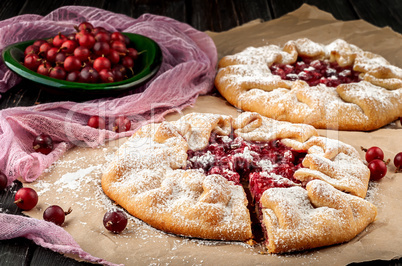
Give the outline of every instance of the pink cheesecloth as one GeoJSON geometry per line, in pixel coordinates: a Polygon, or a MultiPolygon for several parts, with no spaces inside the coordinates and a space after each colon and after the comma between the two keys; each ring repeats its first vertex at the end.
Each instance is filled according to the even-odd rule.
{"type": "MultiPolygon", "coordinates": [[[[97,99],[79,103],[70,101],[47,103],[33,106],[8,108],[0,111],[0,169],[8,178],[8,184],[18,178],[30,183],[36,180],[46,168],[61,157],[65,151],[74,146],[96,147],[110,140],[131,135],[139,126],[152,121],[161,121],[166,113],[180,110],[194,103],[198,95],[212,91],[216,68],[217,54],[215,45],[210,37],[186,24],[167,17],[145,14],[136,19],[96,8],[77,6],[66,6],[55,10],[46,16],[32,15],[23,15],[0,21],[0,52],[8,45],[21,41],[53,37],[59,33],[71,33],[74,26],[86,20],[96,26],[101,26],[110,31],[128,32],[141,34],[150,38],[157,42],[163,52],[163,62],[156,76],[140,88],[137,92],[122,97],[97,99]],[[95,129],[87,126],[88,118],[94,115],[105,117],[107,123],[112,123],[117,116],[127,116],[132,122],[130,132],[116,133],[112,131],[95,129]],[[32,145],[34,137],[43,132],[49,134],[55,143],[54,150],[48,155],[34,152],[32,145]]],[[[44,221],[26,217],[0,213],[0,240],[21,237],[29,238],[37,244],[57,252],[75,254],[88,261],[106,264],[113,264],[94,257],[82,250],[79,246],[65,230],[58,226],[44,221]]],[[[21,78],[10,71],[0,58],[0,94],[17,85],[21,78]]]]}

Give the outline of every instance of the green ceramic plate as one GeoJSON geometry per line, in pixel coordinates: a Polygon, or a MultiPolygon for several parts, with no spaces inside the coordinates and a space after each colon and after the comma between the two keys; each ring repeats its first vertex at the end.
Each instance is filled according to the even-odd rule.
{"type": "Polygon", "coordinates": [[[86,93],[104,94],[118,92],[124,90],[132,89],[141,85],[153,77],[159,69],[162,62],[162,53],[160,48],[156,42],[149,38],[138,34],[126,33],[122,33],[129,38],[133,46],[140,52],[142,52],[136,62],[134,72],[136,74],[128,79],[122,81],[111,83],[97,83],[97,84],[73,82],[51,78],[37,73],[28,69],[19,62],[23,61],[25,48],[30,45],[33,44],[34,40],[17,43],[6,47],[3,51],[2,56],[5,63],[12,71],[25,78],[36,83],[52,89],[63,92],[71,92],[75,93],[79,91],[86,93]]]}

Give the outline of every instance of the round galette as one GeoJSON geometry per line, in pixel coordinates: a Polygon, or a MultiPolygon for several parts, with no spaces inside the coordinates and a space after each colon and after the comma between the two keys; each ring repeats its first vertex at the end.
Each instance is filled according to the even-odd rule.
{"type": "Polygon", "coordinates": [[[352,146],[339,141],[319,136],[315,128],[309,125],[277,121],[249,111],[234,117],[216,114],[191,113],[176,121],[149,124],[142,127],[121,146],[102,177],[102,187],[106,195],[133,215],[152,226],[165,232],[190,237],[218,240],[243,241],[247,242],[257,235],[263,235],[263,242],[270,253],[280,253],[313,248],[349,241],[366,228],[376,218],[377,210],[373,204],[365,200],[370,176],[370,171],[352,146]]]}
{"type": "Polygon", "coordinates": [[[260,47],[250,47],[236,54],[223,57],[219,63],[219,70],[215,80],[215,86],[223,97],[231,104],[243,110],[257,112],[265,116],[278,120],[310,124],[317,128],[366,131],[377,129],[386,125],[402,116],[402,69],[391,64],[381,56],[361,49],[340,39],[334,41],[328,45],[320,44],[305,38],[287,42],[283,47],[272,45],[260,47]]]}

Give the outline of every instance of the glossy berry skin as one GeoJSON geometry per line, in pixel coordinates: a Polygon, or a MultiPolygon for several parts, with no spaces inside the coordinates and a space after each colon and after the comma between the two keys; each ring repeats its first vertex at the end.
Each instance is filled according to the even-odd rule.
{"type": "Polygon", "coordinates": [[[75,56],[68,56],[65,60],[63,66],[64,64],[64,69],[68,72],[79,71],[81,68],[81,61],[75,56]]]}
{"type": "Polygon", "coordinates": [[[81,31],[85,31],[89,33],[92,32],[92,31],[94,28],[92,24],[88,22],[83,22],[78,25],[78,30],[81,31]]]}
{"type": "Polygon", "coordinates": [[[94,128],[105,129],[105,120],[101,117],[97,116],[93,116],[89,118],[87,125],[94,128]]]}
{"type": "Polygon", "coordinates": [[[7,186],[8,182],[7,176],[3,173],[0,170],[0,190],[4,190],[7,186]]]}
{"type": "Polygon", "coordinates": [[[369,170],[370,168],[370,180],[375,181],[377,181],[381,179],[386,175],[387,171],[387,167],[384,161],[377,159],[373,159],[368,165],[369,170]]]}
{"type": "Polygon", "coordinates": [[[398,172],[402,171],[402,152],[399,152],[394,158],[394,164],[397,170],[397,172],[398,172]]]}
{"type": "Polygon", "coordinates": [[[93,63],[93,68],[99,72],[103,69],[110,69],[111,67],[111,63],[109,59],[105,57],[97,57],[93,63]]]}
{"type": "Polygon", "coordinates": [[[368,163],[372,161],[373,160],[377,159],[382,160],[384,159],[384,154],[382,150],[378,147],[374,146],[367,149],[366,153],[365,158],[368,163]]]}
{"type": "Polygon", "coordinates": [[[64,223],[65,219],[65,216],[71,212],[71,208],[67,214],[60,206],[56,205],[51,205],[53,206],[49,206],[44,212],[43,215],[43,219],[46,221],[51,222],[55,224],[60,226],[64,223]]]}
{"type": "Polygon", "coordinates": [[[38,200],[38,196],[36,192],[36,191],[31,188],[20,188],[15,195],[15,199],[14,203],[21,209],[27,211],[33,209],[37,204],[38,200]]]}
{"type": "Polygon", "coordinates": [[[97,42],[92,34],[83,34],[83,35],[79,37],[78,41],[80,46],[83,46],[89,49],[91,49],[94,45],[97,42]]]}
{"type": "Polygon", "coordinates": [[[41,60],[39,56],[36,54],[28,54],[24,59],[24,66],[31,70],[36,71],[40,64],[41,64],[41,60]]]}
{"type": "Polygon", "coordinates": [[[46,155],[50,153],[53,149],[53,141],[50,136],[44,133],[43,133],[41,134],[40,134],[34,139],[33,144],[33,149],[37,152],[39,152],[46,155]]]}
{"type": "Polygon", "coordinates": [[[104,227],[108,230],[114,233],[119,233],[123,231],[127,225],[128,220],[126,216],[123,211],[118,210],[114,210],[116,211],[109,211],[105,213],[103,220],[104,227]]]}
{"type": "Polygon", "coordinates": [[[76,56],[79,60],[84,61],[86,61],[90,55],[90,52],[88,48],[81,46],[77,47],[74,51],[74,56],[76,56]]]}
{"type": "Polygon", "coordinates": [[[113,71],[109,69],[102,69],[99,73],[101,81],[104,83],[110,83],[115,82],[115,77],[113,71]]]}
{"type": "Polygon", "coordinates": [[[68,40],[66,36],[60,33],[54,37],[52,43],[54,44],[52,45],[58,48],[61,47],[62,43],[68,40]]]}
{"type": "Polygon", "coordinates": [[[51,69],[49,73],[49,77],[55,78],[58,79],[63,80],[65,79],[67,74],[65,70],[63,70],[65,69],[59,66],[55,66],[55,67],[51,69]]]}
{"type": "Polygon", "coordinates": [[[129,131],[131,127],[131,121],[125,117],[123,116],[116,118],[115,122],[114,120],[113,131],[114,131],[118,133],[123,132],[129,131]]]}
{"type": "Polygon", "coordinates": [[[48,76],[51,68],[51,64],[47,62],[45,62],[40,65],[39,66],[37,70],[37,73],[43,75],[48,76]]]}

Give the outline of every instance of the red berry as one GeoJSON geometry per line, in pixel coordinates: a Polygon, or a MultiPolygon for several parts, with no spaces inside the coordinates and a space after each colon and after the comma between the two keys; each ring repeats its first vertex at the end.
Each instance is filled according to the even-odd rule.
{"type": "Polygon", "coordinates": [[[65,40],[67,41],[63,42],[60,48],[60,50],[61,50],[66,53],[69,54],[73,53],[76,47],[78,46],[76,41],[72,40],[65,40]]]}
{"type": "Polygon", "coordinates": [[[0,170],[0,190],[4,190],[7,186],[8,182],[7,176],[3,173],[0,170]]]}
{"type": "Polygon", "coordinates": [[[127,52],[126,43],[125,45],[124,41],[123,41],[116,40],[111,43],[111,48],[115,50],[120,53],[125,53],[127,52]]]}
{"type": "Polygon", "coordinates": [[[82,46],[78,46],[80,47],[75,48],[74,53],[75,56],[79,58],[79,60],[84,61],[86,61],[90,55],[90,52],[88,48],[82,46]]]}
{"type": "Polygon", "coordinates": [[[64,64],[64,69],[68,72],[79,71],[81,68],[81,61],[75,56],[68,56],[65,60],[63,66],[64,64]]]}
{"type": "Polygon", "coordinates": [[[67,40],[68,40],[66,36],[60,33],[54,37],[52,42],[55,47],[59,48],[63,43],[64,42],[67,40]]]}
{"type": "Polygon", "coordinates": [[[99,33],[101,32],[105,32],[109,34],[110,34],[105,28],[101,27],[95,27],[92,31],[92,32],[95,36],[99,33]]]}
{"type": "Polygon", "coordinates": [[[370,180],[377,181],[384,177],[386,175],[387,171],[387,167],[384,161],[377,159],[373,159],[368,165],[369,170],[370,168],[370,180]]]}
{"type": "Polygon", "coordinates": [[[397,172],[398,172],[402,171],[402,152],[399,152],[394,158],[394,164],[396,168],[397,172]]]}
{"type": "Polygon", "coordinates": [[[88,83],[94,83],[98,82],[99,78],[99,74],[93,67],[87,66],[82,69],[79,75],[79,82],[88,83]]]}
{"type": "Polygon", "coordinates": [[[78,25],[78,30],[81,31],[85,31],[89,33],[92,32],[92,31],[94,28],[92,24],[88,22],[83,22],[78,25]]]}
{"type": "Polygon", "coordinates": [[[96,42],[94,45],[93,50],[95,54],[96,55],[101,56],[105,56],[109,54],[110,50],[110,45],[106,42],[96,42]]]}
{"type": "Polygon", "coordinates": [[[66,72],[63,68],[59,66],[55,66],[53,69],[52,67],[49,73],[49,77],[55,78],[57,79],[64,80],[66,77],[66,72]]]}
{"type": "Polygon", "coordinates": [[[114,32],[112,33],[111,33],[110,37],[112,41],[120,41],[125,42],[125,39],[123,34],[119,32],[114,32]]]}
{"type": "Polygon", "coordinates": [[[24,66],[33,71],[37,71],[37,69],[41,63],[41,61],[40,57],[36,54],[28,54],[24,59],[24,66]]]}
{"type": "Polygon", "coordinates": [[[40,65],[39,66],[37,70],[37,73],[43,75],[48,76],[51,68],[52,67],[50,63],[46,62],[45,62],[40,65]]]}
{"type": "Polygon", "coordinates": [[[126,56],[124,57],[123,57],[122,61],[122,65],[127,68],[130,69],[134,67],[134,61],[130,56],[126,56]]]}
{"type": "Polygon", "coordinates": [[[126,215],[122,211],[118,210],[114,211],[110,211],[106,212],[103,219],[103,223],[106,229],[114,233],[119,233],[123,231],[127,225],[128,220],[127,219],[126,215]]]}
{"type": "Polygon", "coordinates": [[[111,39],[109,33],[105,32],[101,31],[103,32],[98,32],[95,36],[96,41],[99,42],[105,42],[109,43],[111,39]]]}
{"type": "Polygon", "coordinates": [[[384,159],[384,155],[383,150],[378,147],[374,146],[367,149],[365,156],[366,160],[368,163],[375,159],[383,160],[384,159]]]}
{"type": "Polygon", "coordinates": [[[37,152],[39,152],[46,155],[50,153],[53,149],[53,141],[50,136],[44,133],[41,133],[34,139],[33,144],[33,149],[37,152]]]}
{"type": "Polygon", "coordinates": [[[39,47],[34,45],[30,45],[25,49],[24,54],[25,56],[29,54],[35,54],[39,52],[39,47]]]}
{"type": "Polygon", "coordinates": [[[125,132],[130,130],[131,126],[131,121],[124,116],[121,116],[117,118],[116,119],[114,122],[113,131],[120,133],[121,132],[125,132]]]}
{"type": "Polygon", "coordinates": [[[134,60],[136,60],[138,57],[138,51],[136,49],[132,48],[128,48],[127,55],[129,56],[134,60]]]}
{"type": "Polygon", "coordinates": [[[46,58],[47,54],[48,51],[52,48],[54,47],[49,43],[46,42],[44,43],[39,47],[39,51],[38,54],[41,55],[41,56],[46,58]]]}
{"type": "Polygon", "coordinates": [[[105,129],[105,121],[102,117],[96,116],[92,116],[88,121],[87,125],[94,128],[105,129]]]}
{"type": "Polygon", "coordinates": [[[54,62],[56,61],[56,57],[58,53],[58,48],[54,47],[52,47],[52,48],[48,50],[46,56],[46,60],[53,63],[54,62]]]}
{"type": "Polygon", "coordinates": [[[110,69],[111,67],[111,63],[109,59],[105,57],[97,57],[93,63],[93,68],[99,72],[103,69],[110,69]]]}
{"type": "Polygon", "coordinates": [[[79,78],[79,73],[81,72],[77,71],[73,71],[73,72],[68,73],[66,77],[66,80],[69,81],[74,82],[78,82],[79,78]]]}
{"type": "Polygon", "coordinates": [[[21,209],[26,211],[30,210],[36,206],[38,201],[38,196],[36,192],[36,191],[31,188],[20,188],[15,195],[15,199],[14,203],[21,209]]]}
{"type": "Polygon", "coordinates": [[[71,213],[72,212],[71,208],[66,212],[59,206],[55,205],[51,205],[53,206],[49,206],[44,212],[43,215],[43,219],[46,221],[51,222],[55,224],[60,226],[64,223],[65,219],[65,216],[71,213]]]}
{"type": "Polygon", "coordinates": [[[120,59],[120,55],[116,50],[112,49],[110,49],[108,54],[107,57],[109,59],[112,64],[116,64],[119,63],[120,59]]]}
{"type": "Polygon", "coordinates": [[[56,65],[62,65],[64,62],[67,56],[66,55],[64,52],[58,52],[55,57],[55,61],[56,65]]]}
{"type": "Polygon", "coordinates": [[[40,47],[43,43],[47,43],[47,41],[42,39],[38,39],[40,40],[36,40],[33,44],[35,46],[40,47]]]}
{"type": "Polygon", "coordinates": [[[81,47],[82,46],[89,48],[87,49],[92,49],[96,41],[93,35],[88,33],[87,34],[83,34],[83,35],[79,37],[78,41],[81,47]]]}

